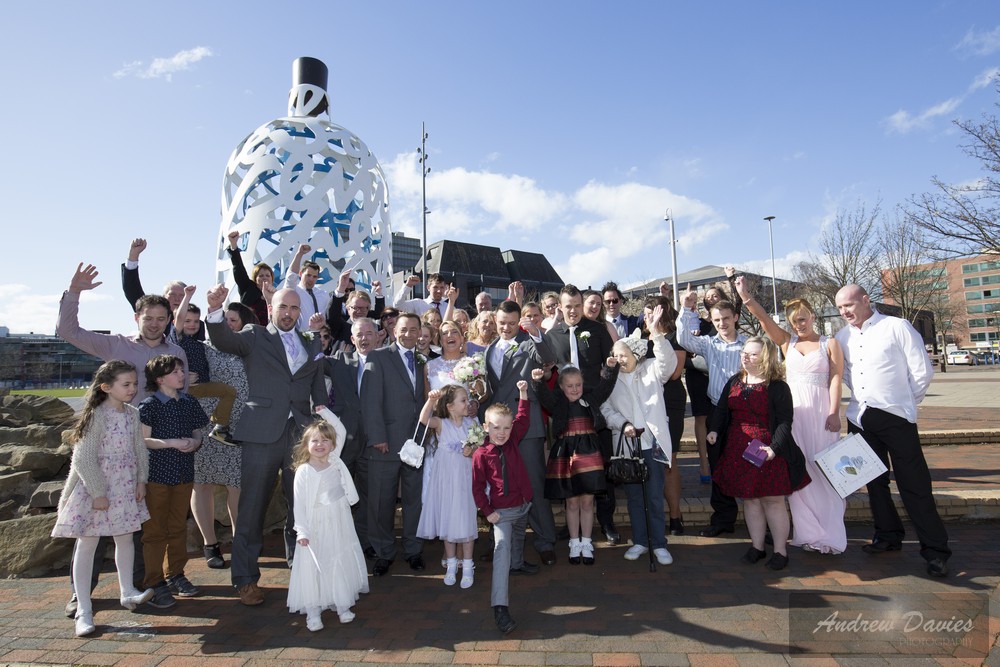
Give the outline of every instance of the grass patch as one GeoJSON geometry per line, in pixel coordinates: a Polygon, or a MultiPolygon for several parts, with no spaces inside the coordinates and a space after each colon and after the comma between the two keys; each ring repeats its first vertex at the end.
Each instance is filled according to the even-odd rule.
{"type": "Polygon", "coordinates": [[[86,393],[86,389],[35,389],[31,390],[12,390],[10,395],[29,395],[48,396],[60,398],[77,397],[81,397],[86,393]]]}

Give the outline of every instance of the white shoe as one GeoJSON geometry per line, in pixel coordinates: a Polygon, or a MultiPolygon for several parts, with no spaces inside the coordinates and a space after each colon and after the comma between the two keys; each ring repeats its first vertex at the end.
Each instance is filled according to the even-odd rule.
{"type": "Polygon", "coordinates": [[[122,607],[128,610],[135,610],[138,605],[148,602],[154,596],[154,590],[150,588],[140,592],[136,590],[131,591],[128,595],[123,595],[120,599],[120,603],[122,607]]]}
{"type": "Polygon", "coordinates": [[[93,616],[92,612],[78,612],[75,619],[75,634],[77,637],[81,637],[89,635],[96,631],[96,627],[93,621],[93,616]]]}
{"type": "Polygon", "coordinates": [[[638,560],[640,557],[648,552],[648,548],[642,545],[634,545],[626,551],[624,555],[625,559],[632,561],[638,560]]]}
{"type": "Polygon", "coordinates": [[[456,582],[457,564],[454,560],[449,564],[447,565],[447,569],[446,573],[444,577],[444,584],[447,586],[453,586],[456,582]]]}
{"type": "Polygon", "coordinates": [[[322,630],[324,626],[319,615],[315,616],[307,616],[306,625],[309,631],[316,632],[322,630]]]}
{"type": "Polygon", "coordinates": [[[340,623],[345,624],[349,623],[356,618],[355,614],[349,610],[343,612],[338,614],[340,623]]]}
{"type": "Polygon", "coordinates": [[[672,556],[666,548],[658,548],[653,550],[654,555],[658,563],[662,565],[668,565],[672,564],[673,560],[672,556]]]}
{"type": "Polygon", "coordinates": [[[473,585],[474,581],[474,570],[467,570],[463,569],[463,575],[461,579],[460,586],[463,589],[468,589],[473,585]]]}

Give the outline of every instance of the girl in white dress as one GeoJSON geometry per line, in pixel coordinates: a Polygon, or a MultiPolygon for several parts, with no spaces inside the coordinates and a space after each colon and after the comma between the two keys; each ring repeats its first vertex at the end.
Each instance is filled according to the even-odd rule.
{"type": "Polygon", "coordinates": [[[340,458],[347,431],[338,418],[323,407],[318,412],[328,421],[314,423],[306,429],[293,455],[295,524],[297,543],[289,585],[287,605],[291,613],[306,613],[308,630],[315,632],[322,629],[321,612],[325,609],[335,609],[341,623],[348,623],[356,617],[351,608],[361,594],[369,591],[365,558],[352,521],[351,505],[358,502],[358,495],[349,471],[340,458]]]}
{"type": "Polygon", "coordinates": [[[86,395],[83,410],[71,436],[75,443],[70,472],[60,498],[57,520],[51,536],[77,539],[73,562],[73,580],[78,606],[75,622],[75,635],[84,636],[95,632],[90,591],[91,572],[100,536],[113,536],[122,606],[131,610],[152,598],[153,589],[140,592],[134,588],[132,581],[134,554],[133,534],[150,517],[145,502],[145,487],[148,476],[148,456],[137,409],[129,404],[138,391],[136,368],[131,363],[113,359],[99,368],[86,395]]]}
{"type": "Polygon", "coordinates": [[[445,585],[454,585],[457,579],[458,551],[461,550],[462,564],[461,588],[470,588],[474,580],[473,547],[477,532],[477,511],[472,494],[472,470],[471,457],[474,447],[467,444],[470,429],[479,424],[475,418],[467,416],[469,398],[466,389],[460,385],[448,385],[442,390],[431,390],[420,415],[420,421],[436,432],[437,445],[433,470],[427,484],[427,492],[417,530],[417,536],[423,539],[441,538],[444,543],[446,563],[445,585]]]}

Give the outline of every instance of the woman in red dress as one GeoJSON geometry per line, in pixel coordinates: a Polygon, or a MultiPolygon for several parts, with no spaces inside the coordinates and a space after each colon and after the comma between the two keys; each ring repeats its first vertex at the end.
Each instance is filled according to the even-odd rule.
{"type": "Polygon", "coordinates": [[[766,566],[778,571],[788,565],[787,542],[789,531],[789,518],[785,497],[809,483],[803,455],[792,437],[791,428],[793,411],[791,391],[784,381],[784,369],[774,344],[768,339],[754,336],[745,343],[741,359],[743,370],[732,377],[724,388],[718,405],[712,414],[707,441],[709,445],[721,447],[720,460],[713,477],[724,493],[743,500],[744,516],[753,544],[741,560],[750,565],[766,557],[764,549],[766,529],[770,527],[775,551],[766,566]],[[743,456],[753,440],[759,441],[763,462],[759,467],[743,456]]]}

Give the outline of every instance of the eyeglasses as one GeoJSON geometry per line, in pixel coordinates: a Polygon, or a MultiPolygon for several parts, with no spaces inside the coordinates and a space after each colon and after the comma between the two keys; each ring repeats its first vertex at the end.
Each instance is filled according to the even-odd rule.
{"type": "Polygon", "coordinates": [[[604,303],[608,305],[618,304],[620,300],[619,298],[611,298],[609,299],[604,299],[604,303]]]}

